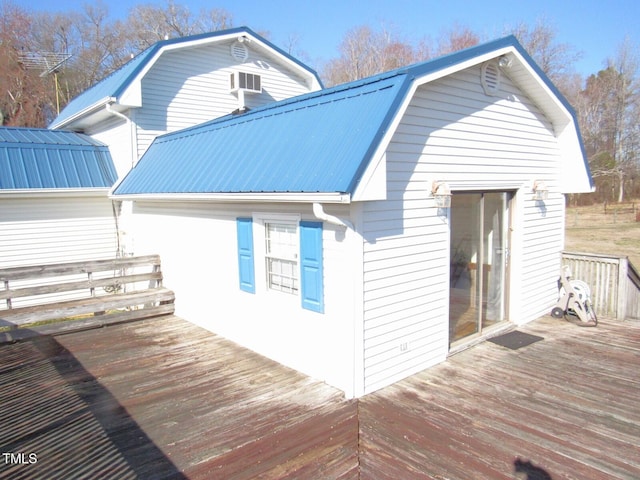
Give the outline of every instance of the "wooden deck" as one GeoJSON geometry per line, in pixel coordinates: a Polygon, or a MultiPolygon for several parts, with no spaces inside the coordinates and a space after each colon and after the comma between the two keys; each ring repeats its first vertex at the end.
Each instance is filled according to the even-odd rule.
{"type": "Polygon", "coordinates": [[[364,398],[359,405],[361,431],[360,446],[361,479],[420,478],[449,479],[505,479],[522,478],[530,480],[561,479],[640,479],[640,323],[616,323],[604,321],[596,328],[585,328],[548,317],[518,329],[545,339],[514,351],[488,341],[451,357],[448,361],[364,398]]]}
{"type": "Polygon", "coordinates": [[[449,361],[359,400],[345,400],[337,390],[266,359],[175,317],[170,316],[55,337],[44,337],[0,347],[0,478],[227,479],[400,479],[639,479],[640,475],[640,323],[603,322],[596,328],[582,328],[549,317],[519,329],[545,338],[515,351],[487,342],[450,357],[449,361]]]}
{"type": "Polygon", "coordinates": [[[54,337],[39,337],[31,341],[0,346],[0,452],[26,453],[26,463],[10,465],[0,455],[0,478],[49,479],[146,479],[357,478],[357,402],[345,400],[339,391],[279,365],[178,318],[170,316],[54,337]],[[37,462],[28,464],[29,454],[36,454],[37,462]]]}

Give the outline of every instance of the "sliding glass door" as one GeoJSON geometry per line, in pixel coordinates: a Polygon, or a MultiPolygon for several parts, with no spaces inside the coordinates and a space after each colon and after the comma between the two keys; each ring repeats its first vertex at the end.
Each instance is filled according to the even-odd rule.
{"type": "Polygon", "coordinates": [[[481,334],[483,330],[506,320],[507,282],[509,250],[508,235],[509,204],[512,194],[508,192],[481,192],[477,193],[455,193],[452,198],[450,223],[451,228],[450,289],[450,344],[472,335],[481,334]]]}

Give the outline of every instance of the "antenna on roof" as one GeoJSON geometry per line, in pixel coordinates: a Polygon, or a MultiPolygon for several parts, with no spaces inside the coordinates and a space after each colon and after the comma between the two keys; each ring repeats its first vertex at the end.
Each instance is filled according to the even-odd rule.
{"type": "Polygon", "coordinates": [[[44,77],[53,73],[54,77],[56,93],[56,103],[57,113],[60,114],[59,99],[59,95],[58,72],[63,65],[72,55],[68,53],[44,52],[27,52],[20,55],[19,60],[27,69],[41,70],[40,77],[44,77]]]}

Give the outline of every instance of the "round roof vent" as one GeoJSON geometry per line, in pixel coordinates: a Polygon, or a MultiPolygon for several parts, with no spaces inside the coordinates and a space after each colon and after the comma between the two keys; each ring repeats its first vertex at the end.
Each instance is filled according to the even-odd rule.
{"type": "Polygon", "coordinates": [[[245,61],[248,57],[248,49],[245,43],[241,40],[235,42],[231,45],[230,50],[231,55],[235,60],[240,61],[245,61]]]}

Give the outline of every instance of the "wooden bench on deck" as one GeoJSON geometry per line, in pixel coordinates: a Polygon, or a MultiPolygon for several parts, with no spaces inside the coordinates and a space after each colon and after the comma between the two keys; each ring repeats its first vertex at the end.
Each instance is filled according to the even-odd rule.
{"type": "Polygon", "coordinates": [[[0,342],[15,341],[38,335],[54,334],[100,327],[110,324],[163,315],[173,314],[175,296],[174,292],[162,286],[162,275],[159,255],[149,255],[101,260],[15,267],[0,269],[0,329],[0,342]]]}

